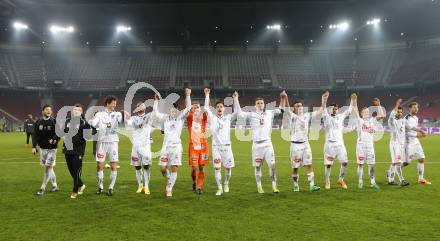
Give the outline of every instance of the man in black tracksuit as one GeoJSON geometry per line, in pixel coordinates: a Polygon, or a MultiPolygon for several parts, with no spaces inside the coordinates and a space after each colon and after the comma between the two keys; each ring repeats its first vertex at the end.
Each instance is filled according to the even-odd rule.
{"type": "Polygon", "coordinates": [[[81,179],[82,167],[82,163],[86,146],[86,140],[84,136],[84,129],[90,129],[90,126],[84,118],[83,113],[83,106],[77,103],[71,112],[71,117],[66,120],[64,131],[65,133],[65,138],[63,148],[63,150],[69,171],[72,177],[74,183],[71,198],[76,198],[78,194],[82,194],[86,186],[83,183],[81,179]]]}
{"type": "Polygon", "coordinates": [[[44,175],[43,182],[40,189],[36,194],[40,196],[44,195],[46,186],[50,180],[52,184],[51,192],[55,192],[59,190],[56,181],[56,176],[54,171],[54,167],[56,163],[57,147],[58,142],[60,138],[56,134],[55,127],[56,129],[56,120],[52,116],[52,109],[50,105],[45,105],[42,109],[43,116],[35,122],[34,127],[34,133],[32,136],[32,146],[33,144],[32,153],[35,155],[37,152],[37,146],[41,147],[40,148],[40,159],[41,165],[45,167],[45,171],[44,175]]]}
{"type": "Polygon", "coordinates": [[[31,114],[29,114],[28,117],[29,118],[25,120],[24,125],[24,130],[26,134],[26,145],[30,145],[29,144],[30,139],[32,139],[32,136],[34,132],[34,126],[35,122],[31,114]]]}

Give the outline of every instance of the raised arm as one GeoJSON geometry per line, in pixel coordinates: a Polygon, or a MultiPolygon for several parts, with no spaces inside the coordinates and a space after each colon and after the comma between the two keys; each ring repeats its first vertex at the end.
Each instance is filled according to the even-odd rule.
{"type": "Polygon", "coordinates": [[[207,113],[208,117],[208,118],[212,118],[214,115],[211,110],[210,107],[210,90],[209,88],[205,88],[204,90],[205,96],[204,111],[207,113]]]}
{"type": "Polygon", "coordinates": [[[295,113],[291,111],[289,100],[286,91],[282,91],[280,95],[281,99],[280,100],[280,108],[287,113],[288,116],[291,117],[296,115],[295,113]]]}
{"type": "MultiPolygon", "coordinates": [[[[353,110],[353,108],[357,107],[357,95],[354,93],[352,93],[351,96],[350,105],[348,109],[342,113],[345,117],[348,117],[353,110]]],[[[356,114],[359,116],[359,113],[356,114]]]]}
{"type": "Polygon", "coordinates": [[[162,123],[166,120],[167,116],[168,115],[159,112],[158,107],[159,102],[160,98],[160,96],[156,94],[155,96],[155,100],[153,106],[152,115],[152,119],[155,119],[161,123],[162,123]]]}
{"type": "Polygon", "coordinates": [[[374,104],[377,108],[377,113],[376,120],[379,121],[385,119],[386,116],[384,112],[384,109],[381,105],[380,99],[378,98],[376,98],[376,101],[375,99],[374,104]]]}

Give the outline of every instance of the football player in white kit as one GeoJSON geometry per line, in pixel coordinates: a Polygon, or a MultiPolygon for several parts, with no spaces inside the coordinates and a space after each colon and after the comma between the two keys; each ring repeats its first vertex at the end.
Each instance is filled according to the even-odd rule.
{"type": "Polygon", "coordinates": [[[104,176],[104,163],[107,155],[109,155],[110,166],[111,168],[109,189],[107,194],[110,196],[113,195],[113,191],[117,176],[118,148],[119,137],[118,134],[118,126],[122,121],[122,114],[115,111],[117,103],[117,98],[114,96],[107,96],[105,100],[105,111],[98,112],[93,119],[90,120],[91,126],[98,129],[98,136],[96,157],[97,165],[97,173],[98,189],[97,194],[103,194],[104,176]]]}
{"type": "Polygon", "coordinates": [[[182,154],[181,133],[187,115],[191,108],[190,89],[185,89],[186,101],[186,108],[180,112],[174,104],[170,111],[170,114],[159,113],[158,108],[158,100],[156,100],[153,109],[153,118],[162,124],[163,124],[164,136],[163,145],[161,150],[159,164],[162,175],[167,179],[166,191],[165,192],[166,197],[172,197],[172,191],[177,178],[177,174],[178,166],[182,166],[182,154]],[[172,169],[170,174],[168,168],[172,169]]]}
{"type": "Polygon", "coordinates": [[[394,182],[394,177],[396,173],[400,182],[400,186],[407,186],[410,184],[404,178],[402,170],[402,162],[404,161],[405,151],[406,133],[405,126],[406,120],[403,115],[403,109],[401,105],[402,100],[400,97],[396,102],[394,109],[391,112],[388,121],[388,125],[390,132],[390,142],[389,146],[391,155],[391,159],[392,163],[389,170],[387,172],[387,181],[389,185],[396,185],[394,182]]]}
{"type": "MultiPolygon", "coordinates": [[[[135,111],[136,115],[131,117],[127,119],[127,124],[133,128],[132,133],[132,142],[131,163],[135,168],[136,176],[138,184],[138,188],[136,193],[144,193],[149,196],[150,192],[149,188],[150,172],[150,167],[152,163],[151,144],[151,133],[153,128],[152,125],[153,122],[152,113],[146,113],[146,107],[144,103],[140,102],[137,103],[135,111]]],[[[159,98],[155,96],[155,100],[159,98]]]]}
{"type": "Polygon", "coordinates": [[[347,189],[347,186],[344,180],[346,170],[348,162],[347,152],[345,146],[343,138],[344,120],[352,113],[353,105],[357,98],[357,95],[353,93],[351,96],[351,101],[350,105],[347,110],[341,113],[337,113],[339,108],[337,104],[332,104],[330,105],[332,109],[330,115],[326,108],[323,113],[323,119],[325,134],[324,156],[325,174],[325,188],[328,190],[331,186],[330,182],[331,168],[335,160],[339,160],[341,164],[339,176],[337,183],[339,185],[344,189],[347,189]]]}
{"type": "Polygon", "coordinates": [[[358,188],[361,189],[363,188],[363,167],[365,163],[368,165],[368,175],[369,173],[371,187],[377,190],[380,189],[375,180],[375,162],[374,139],[374,134],[377,132],[383,130],[379,127],[382,125],[378,122],[384,118],[384,113],[383,108],[380,104],[380,100],[376,97],[377,117],[371,117],[369,108],[365,107],[362,108],[360,114],[357,105],[357,99],[355,102],[355,106],[354,111],[356,115],[355,121],[355,125],[357,132],[358,137],[356,147],[356,157],[358,166],[357,170],[358,176],[358,188]]]}
{"type": "Polygon", "coordinates": [[[319,191],[321,187],[315,186],[314,177],[314,173],[312,165],[312,152],[308,138],[310,121],[320,116],[325,108],[329,94],[328,90],[322,96],[322,102],[321,109],[317,110],[318,111],[304,113],[303,105],[301,101],[295,101],[293,106],[295,111],[291,112],[290,106],[286,92],[284,90],[281,94],[285,102],[282,106],[286,107],[287,111],[285,112],[289,120],[291,136],[290,153],[291,165],[292,169],[293,187],[293,192],[299,192],[298,175],[298,170],[300,166],[305,166],[307,171],[308,180],[310,185],[310,192],[319,191]]]}
{"type": "MultiPolygon", "coordinates": [[[[274,117],[281,114],[283,110],[279,108],[272,110],[266,110],[264,99],[258,96],[255,101],[256,112],[242,112],[239,104],[237,100],[237,109],[239,117],[249,121],[251,127],[253,144],[252,147],[252,156],[253,166],[255,169],[255,173],[257,189],[260,194],[264,193],[261,182],[262,173],[261,169],[264,161],[266,161],[269,167],[272,184],[273,193],[279,193],[279,189],[277,188],[276,179],[275,158],[274,151],[271,139],[272,125],[274,117]]],[[[281,104],[284,101],[280,101],[281,104]]]]}
{"type": "MultiPolygon", "coordinates": [[[[211,133],[212,133],[212,147],[213,163],[215,171],[215,177],[218,188],[216,195],[219,196],[223,194],[223,192],[229,192],[229,183],[232,173],[232,169],[235,165],[234,158],[231,146],[231,140],[230,136],[231,128],[231,122],[237,118],[237,112],[235,107],[235,113],[229,114],[224,114],[225,107],[223,102],[221,101],[216,102],[215,107],[215,115],[210,108],[210,88],[204,88],[205,96],[205,103],[204,110],[208,115],[208,121],[211,133]],[[223,189],[222,182],[221,170],[222,164],[225,168],[225,174],[224,187],[223,189]]],[[[233,93],[234,104],[238,103],[238,92],[233,93]]]]}
{"type": "Polygon", "coordinates": [[[412,160],[418,160],[417,168],[418,170],[418,183],[424,185],[432,183],[424,178],[424,169],[425,155],[419,139],[426,137],[426,133],[422,129],[417,126],[419,121],[417,116],[418,110],[418,102],[411,102],[408,107],[410,113],[405,117],[406,121],[405,125],[406,133],[406,145],[405,147],[406,151],[405,160],[403,166],[409,165],[412,160]]]}

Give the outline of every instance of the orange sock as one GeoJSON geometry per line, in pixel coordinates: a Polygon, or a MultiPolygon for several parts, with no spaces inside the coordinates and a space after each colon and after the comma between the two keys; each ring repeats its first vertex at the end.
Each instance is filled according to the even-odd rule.
{"type": "Polygon", "coordinates": [[[196,179],[197,175],[196,171],[193,169],[191,171],[191,175],[193,183],[194,185],[196,183],[196,179]]]}
{"type": "Polygon", "coordinates": [[[204,182],[204,176],[205,172],[203,171],[199,171],[198,176],[198,187],[200,190],[203,186],[204,182]]]}

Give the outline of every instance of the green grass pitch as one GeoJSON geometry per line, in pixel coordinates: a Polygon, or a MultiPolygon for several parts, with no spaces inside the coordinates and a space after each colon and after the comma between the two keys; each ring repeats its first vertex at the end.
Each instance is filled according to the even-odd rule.
{"type": "MultiPolygon", "coordinates": [[[[342,190],[335,185],[340,166],[336,164],[332,171],[332,190],[323,190],[318,193],[310,193],[304,168],[300,170],[301,192],[292,193],[292,183],[289,158],[289,143],[281,139],[279,131],[274,131],[272,135],[276,154],[279,194],[272,194],[267,166],[263,170],[263,186],[267,194],[257,194],[253,169],[251,165],[251,143],[234,140],[233,147],[236,163],[230,186],[231,192],[219,197],[215,196],[216,186],[211,162],[207,169],[205,194],[199,196],[191,192],[191,180],[186,156],[187,130],[183,130],[184,165],[180,168],[172,199],[164,198],[165,179],[161,176],[155,159],[150,184],[151,195],[135,194],[137,186],[134,169],[129,165],[131,145],[126,137],[122,138],[120,144],[120,167],[114,197],[96,196],[96,176],[94,160],[89,142],[83,170],[83,179],[88,187],[84,195],[72,201],[69,196],[72,184],[63,156],[59,153],[55,170],[61,190],[57,193],[48,193],[42,197],[34,196],[42,181],[42,171],[37,156],[32,156],[30,148],[24,145],[25,135],[20,133],[0,133],[0,240],[440,240],[440,136],[429,136],[421,141],[427,157],[425,175],[434,185],[424,186],[417,184],[417,171],[415,162],[404,169],[404,174],[411,185],[405,188],[386,185],[385,170],[389,166],[388,135],[375,144],[377,159],[377,181],[381,188],[378,192],[366,186],[361,192],[357,188],[357,179],[355,159],[355,133],[344,134],[350,161],[346,178],[349,190],[342,190]]],[[[323,188],[324,172],[322,161],[323,140],[321,135],[320,140],[311,142],[313,151],[316,183],[323,188]]],[[[157,130],[154,135],[153,150],[159,150],[163,139],[157,130]]],[[[109,185],[109,173],[108,168],[105,172],[105,186],[109,185]]],[[[364,182],[368,184],[368,176],[365,169],[364,182]]]]}

